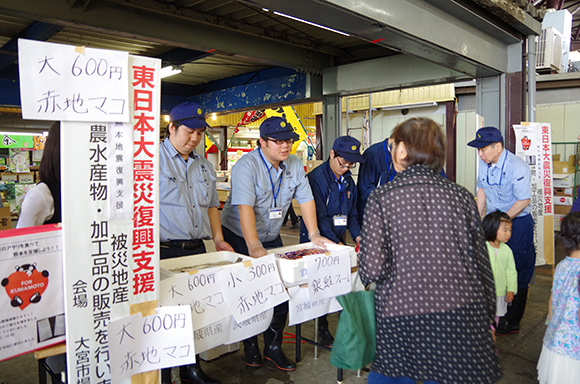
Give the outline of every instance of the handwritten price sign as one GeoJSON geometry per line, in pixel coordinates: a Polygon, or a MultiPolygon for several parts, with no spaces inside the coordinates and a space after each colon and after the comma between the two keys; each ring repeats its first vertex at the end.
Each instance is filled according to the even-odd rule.
{"type": "Polygon", "coordinates": [[[195,351],[193,343],[193,332],[191,324],[191,313],[188,307],[173,306],[157,308],[156,315],[144,317],[139,313],[108,323],[108,332],[110,351],[111,374],[112,382],[118,382],[135,374],[165,368],[195,363],[195,351]]]}
{"type": "Polygon", "coordinates": [[[23,119],[101,122],[129,122],[129,107],[128,52],[79,47],[22,39],[18,39],[18,45],[20,84],[23,119]]]}
{"type": "Polygon", "coordinates": [[[225,270],[218,272],[218,278],[224,294],[224,297],[236,321],[241,322],[269,309],[289,299],[287,292],[280,278],[275,259],[274,254],[273,254],[242,263],[239,263],[225,270]]]}
{"type": "Polygon", "coordinates": [[[331,253],[305,256],[308,273],[307,279],[310,297],[310,300],[314,302],[318,300],[337,296],[345,294],[351,291],[350,255],[347,249],[342,251],[334,251],[331,253]]]}

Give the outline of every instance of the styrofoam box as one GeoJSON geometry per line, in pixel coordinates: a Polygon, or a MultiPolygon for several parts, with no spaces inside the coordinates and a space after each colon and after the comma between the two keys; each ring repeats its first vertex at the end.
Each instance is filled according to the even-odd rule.
{"type": "Polygon", "coordinates": [[[554,173],[552,176],[553,180],[552,184],[554,188],[570,188],[574,187],[574,174],[558,174],[554,173]]]}
{"type": "MultiPolygon", "coordinates": [[[[307,280],[307,275],[306,260],[303,258],[292,260],[276,257],[278,268],[281,278],[286,285],[289,286],[305,283],[307,280]]],[[[313,248],[318,248],[312,242],[272,249],[268,249],[267,252],[270,253],[280,254],[297,250],[313,248]]],[[[348,251],[350,255],[351,268],[357,266],[357,256],[353,247],[335,244],[327,244],[327,248],[330,252],[335,251],[348,251]]]]}
{"type": "MultiPolygon", "coordinates": [[[[162,280],[180,272],[172,272],[172,270],[185,267],[190,267],[203,266],[206,264],[215,263],[221,261],[229,261],[233,263],[242,262],[248,260],[252,260],[252,258],[248,256],[232,252],[224,251],[218,251],[220,252],[215,252],[191,255],[168,259],[160,260],[160,279],[162,280]]],[[[227,267],[233,264],[227,264],[222,267],[227,267]]]]}
{"type": "Polygon", "coordinates": [[[553,196],[553,200],[554,204],[561,205],[570,205],[570,207],[573,203],[573,197],[567,196],[553,196]]]}

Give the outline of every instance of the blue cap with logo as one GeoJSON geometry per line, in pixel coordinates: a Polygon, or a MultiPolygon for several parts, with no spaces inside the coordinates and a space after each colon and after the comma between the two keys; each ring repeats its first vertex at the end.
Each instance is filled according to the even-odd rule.
{"type": "Polygon", "coordinates": [[[273,139],[282,140],[287,140],[292,139],[297,140],[299,137],[299,135],[295,133],[293,127],[282,117],[275,116],[266,119],[261,123],[260,128],[260,137],[269,137],[273,139]]]}
{"type": "Polygon", "coordinates": [[[360,148],[361,144],[359,140],[351,136],[346,135],[338,137],[334,142],[332,148],[335,152],[335,155],[339,156],[350,162],[364,162],[364,157],[360,153],[360,148]]]}
{"type": "Polygon", "coordinates": [[[497,128],[493,127],[484,127],[479,129],[476,133],[476,139],[469,142],[467,145],[476,148],[483,148],[494,143],[503,142],[503,137],[501,133],[497,128]]]}
{"type": "Polygon", "coordinates": [[[202,109],[199,104],[192,102],[184,102],[174,107],[170,112],[170,120],[177,126],[183,125],[191,129],[205,128],[209,126],[205,120],[205,115],[202,109]]]}

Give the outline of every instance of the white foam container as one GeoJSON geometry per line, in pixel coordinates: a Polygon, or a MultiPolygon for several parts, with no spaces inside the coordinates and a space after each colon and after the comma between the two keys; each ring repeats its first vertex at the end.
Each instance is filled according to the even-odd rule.
{"type": "Polygon", "coordinates": [[[173,258],[160,260],[160,279],[162,280],[171,276],[183,272],[173,272],[172,270],[177,268],[203,266],[205,264],[213,263],[223,261],[228,261],[232,263],[221,266],[223,267],[227,267],[232,265],[237,262],[242,262],[248,260],[252,260],[252,258],[248,256],[228,251],[221,251],[217,252],[213,252],[173,258]]]}
{"type": "MultiPolygon", "coordinates": [[[[307,281],[307,275],[306,260],[303,258],[292,260],[276,257],[277,265],[281,278],[286,286],[291,286],[306,283],[307,281]]],[[[327,244],[327,250],[330,252],[348,252],[350,256],[350,263],[352,268],[357,266],[357,256],[353,247],[336,244],[327,244]]],[[[281,254],[292,251],[314,248],[319,248],[310,242],[296,245],[288,246],[272,249],[267,249],[268,253],[281,254]]]]}

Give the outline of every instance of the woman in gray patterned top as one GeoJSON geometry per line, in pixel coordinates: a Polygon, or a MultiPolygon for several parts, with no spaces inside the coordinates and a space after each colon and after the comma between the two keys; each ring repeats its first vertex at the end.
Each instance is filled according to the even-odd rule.
{"type": "Polygon", "coordinates": [[[377,325],[377,352],[368,379],[368,384],[385,383],[412,383],[416,381],[444,383],[493,383],[502,376],[492,339],[491,327],[495,312],[495,287],[480,220],[473,195],[464,188],[438,175],[445,162],[445,138],[440,126],[428,118],[412,118],[396,126],[388,143],[397,175],[391,182],[377,188],[370,196],[364,213],[360,257],[360,274],[364,285],[376,282],[375,306],[377,325]]]}

